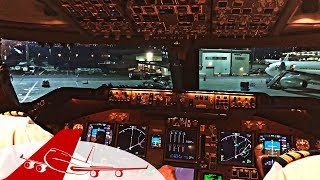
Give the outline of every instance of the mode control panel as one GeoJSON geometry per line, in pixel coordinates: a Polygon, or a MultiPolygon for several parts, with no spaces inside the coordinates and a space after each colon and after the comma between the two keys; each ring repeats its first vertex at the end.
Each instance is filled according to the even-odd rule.
{"type": "Polygon", "coordinates": [[[230,107],[233,108],[250,109],[255,109],[256,107],[256,98],[253,96],[243,96],[234,95],[230,96],[230,107]]]}
{"type": "Polygon", "coordinates": [[[109,102],[126,103],[130,103],[131,101],[131,91],[123,89],[111,89],[109,92],[109,96],[108,98],[109,102]]]}
{"type": "Polygon", "coordinates": [[[154,91],[142,90],[138,90],[136,91],[132,91],[132,100],[131,104],[136,105],[143,105],[156,106],[160,107],[161,106],[165,107],[170,106],[176,106],[177,104],[177,99],[176,101],[175,96],[172,92],[168,91],[154,91]]]}
{"type": "Polygon", "coordinates": [[[184,108],[188,108],[203,109],[214,109],[214,94],[209,94],[211,93],[206,94],[202,93],[198,93],[194,92],[196,93],[183,93],[181,96],[181,102],[184,108]]]}
{"type": "Polygon", "coordinates": [[[104,96],[109,95],[105,98],[112,104],[117,104],[122,103],[141,106],[145,106],[163,108],[171,107],[180,109],[181,108],[187,111],[194,110],[202,112],[206,111],[208,112],[219,111],[223,113],[232,109],[257,109],[257,99],[254,95],[246,94],[239,93],[239,94],[232,93],[214,92],[208,92],[186,91],[178,93],[168,90],[144,89],[132,89],[128,88],[122,89],[112,88],[102,95],[104,96]]]}
{"type": "Polygon", "coordinates": [[[132,102],[131,102],[132,104],[141,105],[148,105],[152,106],[152,104],[153,106],[154,96],[153,92],[145,91],[132,91],[132,102]]]}

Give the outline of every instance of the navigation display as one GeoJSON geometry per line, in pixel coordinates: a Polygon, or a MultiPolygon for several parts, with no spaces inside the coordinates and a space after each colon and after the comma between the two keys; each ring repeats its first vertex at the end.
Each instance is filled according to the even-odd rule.
{"type": "Polygon", "coordinates": [[[110,145],[114,145],[113,144],[114,124],[109,123],[91,122],[93,123],[88,123],[87,126],[86,141],[89,142],[93,142],[110,146],[110,145]]]}
{"type": "Polygon", "coordinates": [[[282,154],[286,153],[287,150],[291,148],[291,139],[289,136],[285,136],[277,134],[259,134],[259,143],[262,143],[264,147],[264,154],[266,154],[270,156],[269,158],[264,158],[262,163],[263,163],[264,166],[272,166],[276,158],[282,154]]]}
{"type": "Polygon", "coordinates": [[[252,138],[253,140],[252,134],[248,133],[234,132],[220,132],[220,154],[219,161],[223,163],[238,164],[246,165],[247,164],[252,164],[252,138]]]}
{"type": "Polygon", "coordinates": [[[196,130],[184,129],[177,128],[177,129],[174,128],[170,129],[170,127],[167,131],[166,140],[166,154],[165,158],[168,160],[185,161],[191,162],[195,162],[197,158],[197,148],[196,150],[198,139],[197,132],[196,130]]]}
{"type": "Polygon", "coordinates": [[[189,168],[175,167],[176,168],[175,172],[176,178],[178,180],[194,180],[195,170],[193,168],[189,168]]]}
{"type": "Polygon", "coordinates": [[[211,173],[203,173],[203,180],[223,180],[223,176],[221,174],[211,173]]]}
{"type": "Polygon", "coordinates": [[[145,157],[146,151],[146,135],[147,127],[145,126],[139,126],[123,124],[119,124],[118,134],[117,147],[121,149],[141,157],[145,157]]]}

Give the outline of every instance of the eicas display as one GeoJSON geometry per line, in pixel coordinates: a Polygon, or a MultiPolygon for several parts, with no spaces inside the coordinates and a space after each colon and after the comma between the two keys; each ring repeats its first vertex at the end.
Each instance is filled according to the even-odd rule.
{"type": "Polygon", "coordinates": [[[223,180],[223,176],[221,174],[211,173],[204,173],[203,176],[203,180],[223,180]]]}
{"type": "Polygon", "coordinates": [[[224,163],[237,164],[251,164],[252,162],[252,135],[249,133],[228,132],[227,132],[220,132],[220,159],[219,157],[220,162],[224,163]]]}
{"type": "Polygon", "coordinates": [[[193,162],[191,161],[196,161],[196,156],[197,152],[196,148],[198,140],[197,132],[196,130],[184,129],[180,129],[176,128],[178,129],[168,129],[166,139],[166,159],[182,161],[188,161],[193,162]]]}
{"type": "Polygon", "coordinates": [[[86,141],[89,142],[93,142],[106,145],[112,145],[113,143],[113,136],[114,126],[113,124],[105,123],[98,123],[94,122],[96,123],[88,123],[87,128],[87,132],[86,141]]]}
{"type": "Polygon", "coordinates": [[[291,141],[290,137],[277,134],[260,134],[259,137],[259,143],[262,143],[264,148],[264,154],[266,154],[270,157],[268,158],[264,158],[262,162],[264,166],[272,166],[276,158],[282,154],[286,153],[287,150],[290,149],[291,145],[291,141]]]}
{"type": "Polygon", "coordinates": [[[121,149],[141,157],[144,157],[146,153],[146,133],[147,127],[145,126],[137,126],[131,125],[121,124],[119,125],[118,136],[118,140],[117,147],[121,149]]]}

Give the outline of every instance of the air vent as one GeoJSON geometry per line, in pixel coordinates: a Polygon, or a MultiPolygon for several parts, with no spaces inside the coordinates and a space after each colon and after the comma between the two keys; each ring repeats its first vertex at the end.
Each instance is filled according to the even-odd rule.
{"type": "Polygon", "coordinates": [[[223,1],[219,1],[218,3],[218,7],[227,7],[228,3],[229,2],[223,1]]]}
{"type": "Polygon", "coordinates": [[[232,10],[232,14],[240,14],[240,9],[236,8],[238,9],[234,9],[232,10]]]}
{"type": "Polygon", "coordinates": [[[252,10],[253,9],[243,9],[243,14],[251,14],[252,10]]]}

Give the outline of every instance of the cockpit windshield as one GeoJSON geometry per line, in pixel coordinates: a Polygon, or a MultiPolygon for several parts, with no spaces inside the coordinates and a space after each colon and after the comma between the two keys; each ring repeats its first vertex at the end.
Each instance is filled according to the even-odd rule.
{"type": "MultiPolygon", "coordinates": [[[[154,47],[150,46],[140,47],[131,47],[110,45],[82,44],[43,44],[36,42],[2,40],[1,51],[1,59],[10,68],[11,80],[20,102],[30,102],[60,87],[91,88],[97,88],[104,84],[113,87],[127,87],[161,89],[173,89],[172,72],[170,66],[170,62],[174,56],[164,47],[154,47]]],[[[320,97],[319,85],[320,77],[320,53],[319,49],[293,47],[283,48],[271,48],[213,49],[199,49],[199,72],[189,72],[199,74],[199,90],[241,92],[261,92],[273,96],[312,97],[316,98],[320,97]]],[[[189,77],[180,76],[184,79],[189,77]]]]}
{"type": "Polygon", "coordinates": [[[165,89],[172,89],[172,85],[171,76],[169,68],[168,52],[165,48],[145,47],[122,47],[111,45],[97,45],[93,44],[89,45],[77,44],[72,45],[54,44],[42,44],[34,42],[2,40],[1,52],[1,56],[4,62],[10,69],[12,83],[20,102],[30,102],[58,88],[63,87],[88,88],[97,88],[104,84],[114,87],[131,87],[142,88],[165,89]]]}
{"type": "Polygon", "coordinates": [[[320,75],[320,51],[315,48],[307,48],[290,47],[286,48],[259,48],[237,49],[201,49],[199,55],[200,55],[199,62],[199,86],[201,90],[235,91],[261,92],[273,96],[311,97],[320,98],[320,85],[319,87],[320,75]]]}

